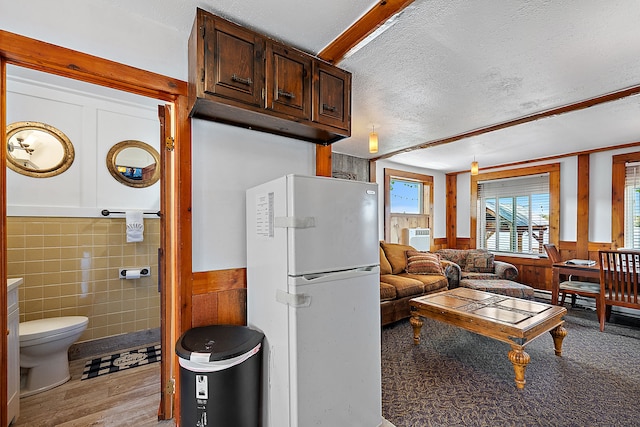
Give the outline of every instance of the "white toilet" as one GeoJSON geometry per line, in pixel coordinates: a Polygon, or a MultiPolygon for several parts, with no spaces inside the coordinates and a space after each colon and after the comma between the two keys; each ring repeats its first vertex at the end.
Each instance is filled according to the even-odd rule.
{"type": "Polygon", "coordinates": [[[88,318],[84,316],[67,316],[65,317],[47,318],[20,323],[19,328],[20,352],[20,363],[21,371],[26,370],[26,379],[21,381],[21,389],[20,396],[24,397],[48,390],[64,383],[70,379],[68,355],[68,349],[74,342],[78,340],[88,325],[88,318]]]}

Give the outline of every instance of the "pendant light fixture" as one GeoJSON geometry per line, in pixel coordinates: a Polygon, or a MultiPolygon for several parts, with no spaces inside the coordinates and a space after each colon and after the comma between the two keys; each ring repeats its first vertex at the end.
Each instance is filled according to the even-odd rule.
{"type": "Polygon", "coordinates": [[[375,128],[376,127],[372,126],[372,130],[370,134],[369,135],[369,152],[372,153],[377,153],[378,151],[378,136],[376,132],[375,133],[375,128]]]}
{"type": "Polygon", "coordinates": [[[475,159],[475,156],[474,159],[471,164],[470,174],[473,176],[478,175],[479,168],[478,163],[475,159]]]}

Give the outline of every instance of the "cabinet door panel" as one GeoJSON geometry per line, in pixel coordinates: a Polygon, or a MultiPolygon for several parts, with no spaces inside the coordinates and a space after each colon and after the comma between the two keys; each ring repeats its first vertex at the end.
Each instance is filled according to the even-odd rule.
{"type": "Polygon", "coordinates": [[[274,43],[267,43],[267,64],[266,68],[267,82],[267,98],[266,102],[267,108],[299,118],[308,120],[310,116],[311,104],[311,58],[296,51],[274,43]]]}
{"type": "Polygon", "coordinates": [[[344,71],[317,61],[314,73],[314,102],[313,121],[324,124],[345,129],[350,129],[350,101],[351,95],[350,90],[351,75],[344,71]]]}
{"type": "Polygon", "coordinates": [[[204,91],[207,93],[230,98],[252,105],[261,106],[264,81],[263,40],[251,32],[222,21],[207,18],[206,27],[206,32],[214,36],[205,38],[205,78],[204,91]]]}

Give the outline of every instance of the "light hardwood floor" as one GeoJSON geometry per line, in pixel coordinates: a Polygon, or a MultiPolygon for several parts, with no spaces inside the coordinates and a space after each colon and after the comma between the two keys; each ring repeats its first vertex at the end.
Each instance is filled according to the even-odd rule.
{"type": "Polygon", "coordinates": [[[51,390],[21,399],[19,417],[11,427],[52,427],[56,426],[67,427],[87,427],[91,426],[110,427],[133,426],[137,427],[158,426],[166,427],[175,426],[175,422],[171,420],[158,422],[157,418],[160,384],[160,363],[156,363],[80,381],[85,359],[70,362],[71,380],[64,384],[51,390]]]}
{"type": "MultiPolygon", "coordinates": [[[[10,427],[175,427],[175,420],[157,421],[157,415],[159,400],[160,374],[160,364],[156,363],[81,381],[85,360],[70,361],[71,381],[51,390],[21,399],[19,417],[10,427]]],[[[395,427],[384,419],[381,427],[395,427]]]]}

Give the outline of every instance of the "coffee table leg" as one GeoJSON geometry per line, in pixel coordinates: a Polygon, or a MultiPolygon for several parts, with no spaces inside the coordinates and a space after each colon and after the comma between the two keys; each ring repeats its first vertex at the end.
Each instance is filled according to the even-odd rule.
{"type": "Polygon", "coordinates": [[[421,329],[423,325],[423,322],[419,315],[413,313],[410,319],[410,323],[413,329],[413,333],[414,337],[413,340],[415,345],[418,345],[420,342],[420,335],[421,329]]]}
{"type": "Polygon", "coordinates": [[[526,367],[530,361],[530,356],[519,346],[512,346],[512,348],[508,354],[509,359],[512,363],[514,368],[516,385],[518,389],[524,389],[525,383],[526,383],[525,376],[526,367]]]}
{"type": "Polygon", "coordinates": [[[550,331],[551,336],[552,335],[554,342],[555,356],[561,356],[562,350],[562,343],[567,334],[567,330],[561,325],[557,326],[557,327],[550,331]]]}

